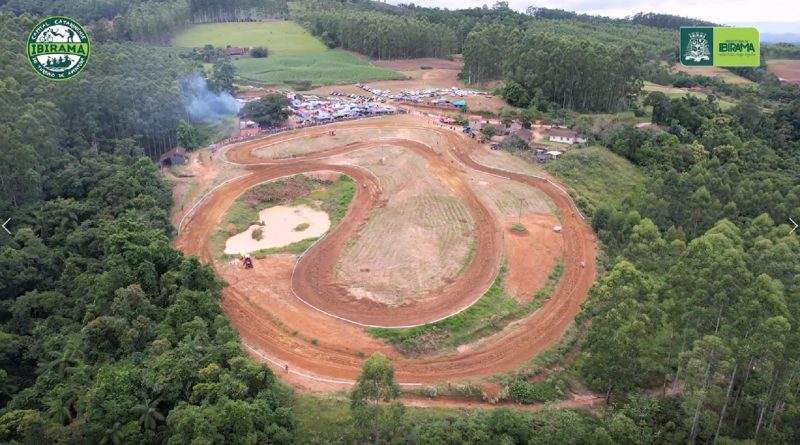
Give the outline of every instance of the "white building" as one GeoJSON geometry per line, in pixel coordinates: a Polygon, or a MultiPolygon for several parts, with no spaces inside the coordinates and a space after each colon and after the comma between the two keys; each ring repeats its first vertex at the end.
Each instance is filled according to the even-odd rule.
{"type": "Polygon", "coordinates": [[[587,142],[585,136],[579,134],[575,131],[566,129],[561,129],[557,128],[549,130],[549,140],[553,142],[564,143],[572,145],[573,144],[581,144],[587,142]]]}

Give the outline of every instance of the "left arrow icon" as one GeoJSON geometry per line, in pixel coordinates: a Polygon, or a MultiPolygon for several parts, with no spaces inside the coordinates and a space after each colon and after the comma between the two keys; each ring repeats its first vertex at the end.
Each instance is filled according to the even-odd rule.
{"type": "Polygon", "coordinates": [[[11,219],[12,218],[8,218],[2,225],[2,227],[10,236],[11,234],[11,230],[10,232],[6,226],[11,219]]]}

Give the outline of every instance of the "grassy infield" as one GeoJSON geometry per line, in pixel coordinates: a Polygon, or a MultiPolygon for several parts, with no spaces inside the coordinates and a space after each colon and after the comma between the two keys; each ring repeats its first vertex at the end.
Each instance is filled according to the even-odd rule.
{"type": "Polygon", "coordinates": [[[173,39],[173,46],[186,48],[199,47],[209,44],[223,48],[229,45],[243,47],[265,46],[269,51],[269,57],[258,59],[247,57],[237,57],[234,63],[238,73],[242,78],[270,85],[295,84],[299,82],[308,81],[315,85],[354,83],[359,81],[401,79],[406,77],[398,73],[374,66],[348,52],[329,49],[295,22],[277,21],[275,22],[223,23],[195,25],[188,28],[173,39]]]}

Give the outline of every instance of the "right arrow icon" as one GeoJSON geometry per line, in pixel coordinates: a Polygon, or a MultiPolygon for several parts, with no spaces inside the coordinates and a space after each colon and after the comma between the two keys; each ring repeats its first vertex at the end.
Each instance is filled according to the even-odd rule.
{"type": "Polygon", "coordinates": [[[794,224],[794,226],[790,232],[791,235],[798,227],[798,223],[796,222],[791,218],[788,219],[794,224]]]}

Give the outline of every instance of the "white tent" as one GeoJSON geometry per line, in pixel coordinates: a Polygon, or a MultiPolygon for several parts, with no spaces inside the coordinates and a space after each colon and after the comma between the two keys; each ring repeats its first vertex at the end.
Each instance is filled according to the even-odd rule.
{"type": "Polygon", "coordinates": [[[555,159],[559,156],[562,155],[562,152],[553,150],[554,151],[548,151],[547,154],[548,155],[553,159],[555,159]]]}

